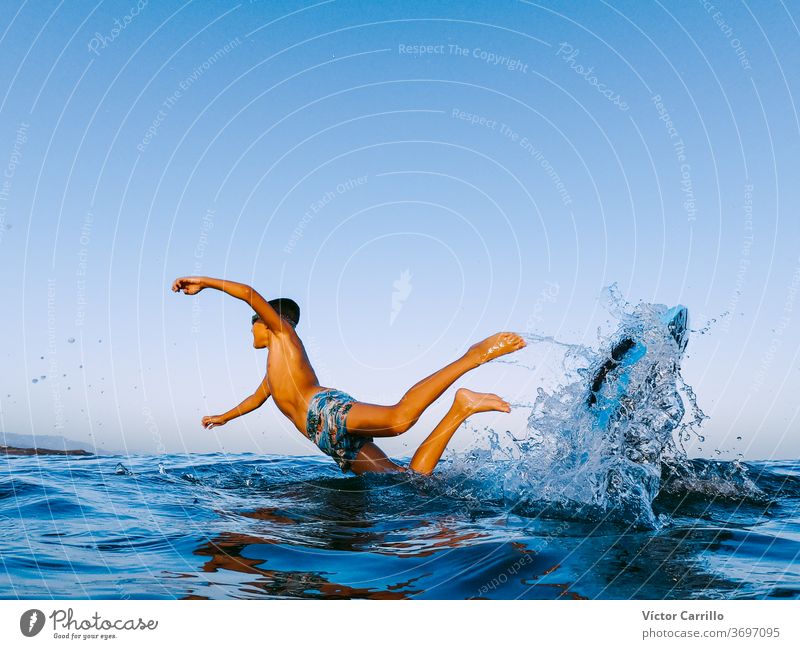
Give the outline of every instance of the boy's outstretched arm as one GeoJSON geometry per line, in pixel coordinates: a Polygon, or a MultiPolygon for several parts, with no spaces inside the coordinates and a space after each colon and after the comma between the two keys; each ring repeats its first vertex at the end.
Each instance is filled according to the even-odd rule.
{"type": "Polygon", "coordinates": [[[269,329],[276,332],[282,330],[285,322],[272,307],[256,290],[245,284],[207,277],[180,277],[173,282],[172,290],[176,292],[183,292],[188,295],[193,295],[206,288],[211,288],[219,290],[248,303],[259,316],[269,329]]]}
{"type": "Polygon", "coordinates": [[[201,422],[204,428],[210,429],[216,426],[220,426],[235,418],[251,412],[264,404],[270,395],[270,391],[266,375],[262,382],[255,392],[246,398],[239,404],[230,410],[220,415],[210,416],[203,417],[201,422]]]}

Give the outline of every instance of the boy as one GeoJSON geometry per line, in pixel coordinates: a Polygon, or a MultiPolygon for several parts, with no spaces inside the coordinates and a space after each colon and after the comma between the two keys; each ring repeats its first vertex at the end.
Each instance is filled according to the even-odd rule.
{"type": "Polygon", "coordinates": [[[271,396],[282,413],[290,419],[297,429],[337,462],[343,472],[351,471],[358,475],[368,472],[394,472],[410,470],[425,474],[432,472],[458,426],[473,413],[492,411],[510,412],[510,405],[495,394],[473,392],[464,388],[458,390],[450,410],[416,451],[408,468],[391,461],[373,441],[373,437],[389,437],[404,433],[418,420],[424,410],[464,373],[500,356],[522,349],[526,344],[520,336],[507,332],[498,333],[474,345],[460,358],[411,387],[397,404],[389,406],[360,402],[344,392],[320,385],[295,328],[299,319],[299,306],[285,298],[267,301],[255,290],[244,284],[205,277],[183,277],[174,280],[172,291],[193,295],[206,288],[217,289],[248,303],[254,311],[252,330],[254,348],[269,348],[266,376],[255,393],[231,410],[221,415],[204,417],[201,424],[209,429],[258,408],[271,396]]]}

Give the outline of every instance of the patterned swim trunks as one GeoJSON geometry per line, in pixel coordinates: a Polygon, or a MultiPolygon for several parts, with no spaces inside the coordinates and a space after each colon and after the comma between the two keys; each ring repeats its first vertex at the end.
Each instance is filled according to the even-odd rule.
{"type": "Polygon", "coordinates": [[[356,457],[365,443],[373,440],[369,437],[358,436],[348,433],[346,426],[346,417],[355,399],[344,392],[334,389],[320,390],[311,398],[308,411],[306,431],[309,437],[320,449],[324,453],[332,457],[344,472],[348,472],[351,463],[356,457]]]}

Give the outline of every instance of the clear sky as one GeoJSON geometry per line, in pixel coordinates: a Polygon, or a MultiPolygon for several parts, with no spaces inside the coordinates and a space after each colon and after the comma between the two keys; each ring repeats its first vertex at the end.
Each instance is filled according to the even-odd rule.
{"type": "MultiPolygon", "coordinates": [[[[607,317],[598,300],[603,287],[615,281],[628,299],[687,305],[695,330],[717,320],[690,340],[683,371],[709,418],[700,456],[792,459],[799,456],[800,221],[798,207],[800,8],[797,3],[691,2],[328,2],[13,1],[0,13],[0,300],[0,430],[65,436],[131,452],[238,451],[309,453],[314,451],[273,406],[208,432],[198,425],[202,415],[224,412],[252,391],[263,377],[267,352],[252,349],[247,305],[212,291],[193,298],[170,293],[169,284],[178,275],[203,274],[252,283],[265,297],[292,296],[303,308],[299,330],[323,384],[343,389],[363,400],[387,404],[480,338],[499,330],[529,331],[592,345],[607,317]]],[[[542,376],[518,366],[496,365],[474,371],[457,384],[497,392],[518,403],[531,402],[542,376]]],[[[409,454],[448,406],[451,389],[409,433],[384,444],[389,453],[409,454]]],[[[489,425],[501,430],[525,424],[522,406],[504,419],[484,414],[456,439],[457,448],[489,425]]],[[[538,351],[531,345],[521,362],[535,365],[538,351]]]]}

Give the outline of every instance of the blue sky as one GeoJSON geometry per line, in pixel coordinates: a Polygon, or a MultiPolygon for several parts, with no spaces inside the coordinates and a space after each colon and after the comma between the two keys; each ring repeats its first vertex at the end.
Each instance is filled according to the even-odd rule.
{"type": "MultiPolygon", "coordinates": [[[[273,406],[208,432],[198,419],[227,410],[255,388],[264,374],[266,352],[251,349],[248,306],[214,292],[191,298],[169,292],[171,279],[184,273],[218,276],[251,283],[267,297],[294,296],[303,310],[299,330],[322,382],[370,402],[388,403],[483,336],[504,329],[552,335],[560,340],[593,344],[608,318],[598,301],[603,287],[616,281],[628,299],[688,305],[694,329],[716,321],[691,339],[683,371],[710,419],[696,456],[797,458],[800,246],[796,175],[800,125],[797,109],[799,12],[794,4],[579,2],[133,2],[11,3],[0,18],[0,165],[0,247],[3,373],[0,377],[0,430],[62,435],[116,450],[314,452],[273,406]]],[[[500,393],[518,404],[532,401],[542,377],[521,367],[497,365],[474,371],[457,384],[500,393]]],[[[409,454],[447,408],[452,389],[409,433],[383,444],[390,453],[409,454]]],[[[505,418],[483,415],[455,441],[463,447],[486,425],[501,429],[524,425],[524,407],[505,418]]],[[[522,362],[537,363],[533,345],[522,362]]]]}

